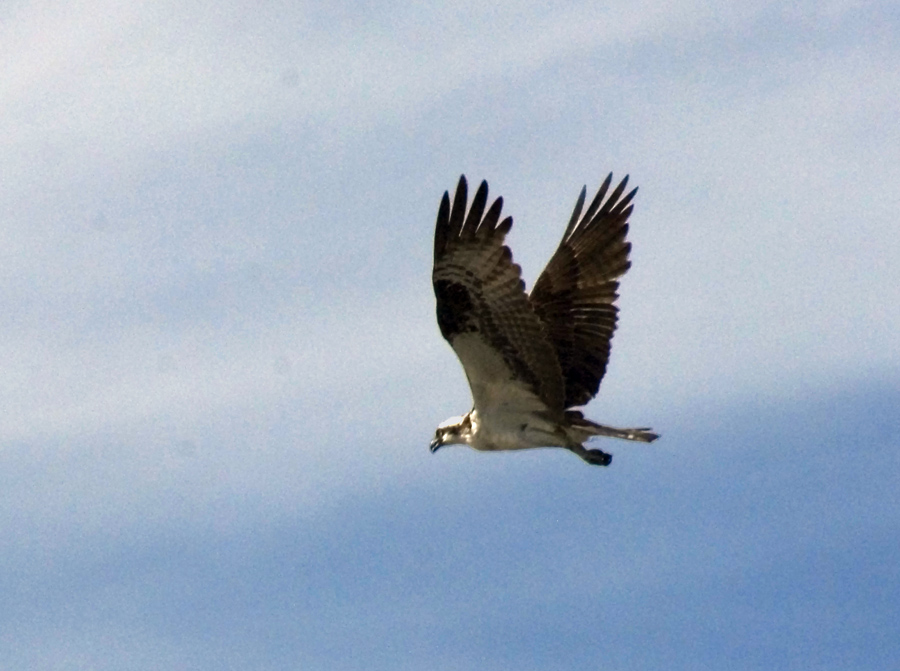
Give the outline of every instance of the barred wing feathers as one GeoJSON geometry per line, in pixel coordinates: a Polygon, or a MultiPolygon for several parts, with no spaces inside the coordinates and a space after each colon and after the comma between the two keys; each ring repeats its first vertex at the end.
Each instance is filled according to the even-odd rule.
{"type": "Polygon", "coordinates": [[[445,192],[439,209],[435,232],[433,282],[437,303],[437,318],[441,333],[454,349],[467,374],[476,406],[480,411],[517,404],[525,409],[548,411],[561,417],[565,398],[563,378],[554,348],[538,315],[527,297],[519,266],[513,262],[511,253],[504,240],[513,223],[511,216],[500,221],[502,198],[496,199],[485,214],[488,195],[487,183],[482,181],[466,217],[467,183],[463,175],[459,181],[451,208],[449,194],[445,192]]]}
{"type": "Polygon", "coordinates": [[[565,385],[564,408],[584,405],[596,395],[608,364],[612,337],[616,327],[618,310],[614,303],[618,296],[618,278],[628,270],[631,245],[625,240],[628,229],[627,221],[633,209],[631,203],[637,188],[623,196],[628,180],[627,175],[607,198],[612,179],[610,173],[582,217],[581,212],[585,202],[586,188],[582,190],[559,247],[536,283],[530,297],[531,306],[546,328],[547,335],[557,355],[565,385]]]}

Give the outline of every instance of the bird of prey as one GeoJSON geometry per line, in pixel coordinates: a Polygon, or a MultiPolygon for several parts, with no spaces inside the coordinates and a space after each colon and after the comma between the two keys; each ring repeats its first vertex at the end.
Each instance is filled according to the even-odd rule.
{"type": "Polygon", "coordinates": [[[442,196],[435,229],[433,278],[438,326],[465,368],[475,407],[463,416],[450,418],[438,426],[430,447],[432,452],[447,444],[466,444],[477,450],[489,451],[558,446],[572,451],[589,464],[609,466],[612,456],[599,449],[587,449],[583,443],[596,435],[649,443],[659,437],[648,428],[617,429],[587,420],[576,407],[585,405],[596,395],[608,364],[611,339],[617,323],[617,279],[629,269],[628,221],[636,188],[624,195],[628,176],[609,194],[613,174],[608,175],[582,216],[587,189],[583,188],[557,250],[529,294],[504,240],[512,225],[512,217],[501,220],[502,198],[497,198],[488,209],[488,184],[483,180],[466,214],[468,197],[466,177],[461,175],[452,204],[448,192],[442,196]]]}

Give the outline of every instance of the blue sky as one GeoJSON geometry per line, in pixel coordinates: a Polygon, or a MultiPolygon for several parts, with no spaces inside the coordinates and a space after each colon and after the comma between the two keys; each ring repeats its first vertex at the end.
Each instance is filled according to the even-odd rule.
{"type": "Polygon", "coordinates": [[[900,16],[891,3],[523,3],[430,5],[101,2],[12,2],[0,9],[0,329],[0,404],[0,668],[417,669],[883,669],[900,660],[892,625],[900,608],[899,533],[900,338],[898,48],[900,16]],[[587,415],[612,425],[650,425],[664,436],[651,447],[604,442],[615,462],[602,470],[555,450],[489,456],[461,448],[428,453],[435,424],[470,407],[464,374],[436,327],[430,281],[431,236],[439,198],[464,172],[472,183],[484,178],[516,221],[508,240],[530,286],[557,243],[582,184],[594,189],[609,170],[640,187],[632,222],[633,267],[622,284],[620,324],[607,377],[587,415]]]}

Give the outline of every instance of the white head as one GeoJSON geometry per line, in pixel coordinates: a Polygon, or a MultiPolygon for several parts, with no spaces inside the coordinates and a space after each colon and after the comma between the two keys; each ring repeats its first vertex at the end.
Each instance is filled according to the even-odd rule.
{"type": "Polygon", "coordinates": [[[433,454],[436,451],[442,446],[452,444],[467,444],[471,433],[472,427],[470,415],[452,417],[440,423],[436,429],[435,436],[430,445],[430,449],[433,454]]]}

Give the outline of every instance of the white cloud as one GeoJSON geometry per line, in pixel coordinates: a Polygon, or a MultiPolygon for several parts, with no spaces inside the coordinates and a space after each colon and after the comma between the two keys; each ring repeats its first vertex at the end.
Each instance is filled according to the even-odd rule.
{"type": "MultiPolygon", "coordinates": [[[[16,411],[5,417],[6,436],[24,436],[39,424],[52,432],[133,419],[181,407],[223,407],[243,399],[285,393],[271,378],[273,352],[317,351],[336,389],[353,384],[361,369],[381,376],[422,340],[438,338],[432,328],[397,336],[383,325],[386,317],[412,323],[406,291],[389,295],[390,309],[373,309],[362,328],[347,326],[359,317],[356,305],[338,300],[333,316],[318,323],[281,285],[253,317],[263,325],[246,332],[227,313],[249,308],[253,288],[237,288],[236,305],[216,322],[166,324],[173,316],[122,316],[129,302],[150,308],[158,292],[204,277],[203,266],[220,262],[226,247],[235,250],[234,268],[251,260],[266,267],[277,232],[247,233],[247,223],[180,222],[177,206],[155,213],[139,194],[149,152],[195,153],[184,165],[187,175],[220,168],[203,153],[228,154],[218,143],[246,142],[281,124],[314,120],[364,144],[373,120],[398,116],[414,125],[418,114],[473,85],[490,88],[489,80],[539,89],[544,66],[608,49],[634,57],[676,35],[681,71],[609,74],[635,129],[616,153],[633,156],[641,189],[632,231],[636,267],[624,281],[622,325],[605,389],[610,398],[645,397],[661,404],[685,387],[697,394],[754,392],[784,385],[769,369],[801,377],[813,370],[851,375],[896,361],[896,318],[879,307],[897,300],[895,208],[897,126],[889,114],[897,72],[885,45],[870,51],[841,47],[832,53],[742,51],[716,64],[691,59],[691,47],[709,39],[730,39],[770,18],[771,9],[711,11],[694,5],[572,6],[558,13],[508,8],[400,9],[391,21],[364,23],[287,7],[258,13],[238,4],[200,10],[148,3],[127,6],[72,4],[60,15],[52,5],[23,6],[7,29],[3,55],[12,75],[4,81],[7,169],[15,175],[0,195],[21,212],[23,227],[4,231],[6,294],[20,331],[4,345],[12,367],[4,385],[16,411]],[[178,360],[177,373],[162,375],[155,359],[178,360]],[[394,353],[361,368],[357,364],[372,350],[394,353]],[[331,333],[342,332],[351,344],[334,353],[331,333]],[[296,319],[277,317],[294,306],[296,319]],[[99,332],[90,320],[109,320],[99,332]]],[[[518,223],[512,243],[532,282],[559,234],[541,221],[564,221],[577,187],[551,174],[536,194],[503,192],[518,223]]],[[[837,24],[856,10],[851,6],[819,15],[816,26],[837,24]]],[[[449,374],[460,374],[451,356],[429,349],[449,374]]],[[[578,161],[595,166],[606,161],[587,149],[578,161]]],[[[578,92],[583,97],[601,107],[607,94],[578,92]]],[[[336,154],[338,161],[352,161],[352,145],[336,154]]],[[[324,367],[309,378],[324,385],[324,367]]],[[[336,216],[319,208],[319,220],[336,216]]]]}
{"type": "MultiPolygon", "coordinates": [[[[617,498],[655,503],[689,526],[694,494],[677,499],[680,455],[668,449],[691,441],[666,433],[656,452],[618,450],[616,476],[597,488],[596,472],[574,471],[551,487],[534,475],[558,455],[430,458],[426,446],[434,424],[470,403],[464,373],[436,329],[429,278],[431,226],[440,193],[464,170],[473,181],[485,176],[517,221],[510,241],[530,285],[554,248],[582,182],[592,189],[610,168],[640,187],[631,229],[634,268],[623,280],[620,323],[608,376],[590,415],[611,423],[684,424],[687,411],[713,435],[711,415],[748,396],[786,398],[897,370],[900,290],[898,212],[897,49],[876,6],[848,3],[749,6],[691,3],[394,5],[325,4],[21,3],[6,6],[0,30],[0,172],[0,360],[0,460],[4,566],[42,586],[45,570],[71,587],[62,606],[42,592],[35,608],[61,609],[15,631],[23,660],[90,664],[93,647],[134,665],[207,659],[210,650],[147,629],[113,628],[102,609],[119,616],[130,595],[105,574],[97,579],[111,594],[83,627],[73,627],[81,589],[113,555],[160,569],[146,549],[168,554],[172,537],[193,548],[293,519],[343,527],[348,500],[382,500],[401,518],[425,498],[479,503],[441,513],[462,529],[497,500],[494,488],[534,488],[534,508],[502,511],[525,536],[550,500],[584,511],[617,498]],[[422,490],[397,503],[412,483],[422,490]]],[[[575,586],[590,576],[602,548],[563,525],[558,539],[571,563],[560,573],[555,558],[514,565],[504,598],[552,573],[575,586]]],[[[734,457],[750,440],[704,454],[698,481],[712,502],[728,496],[716,477],[735,474],[734,457]]],[[[612,549],[607,559],[642,576],[666,544],[612,549]]],[[[791,451],[772,472],[810,472],[791,451]]],[[[151,601],[154,579],[126,583],[151,601]]],[[[678,582],[691,552],[664,574],[678,582]]],[[[724,556],[712,545],[701,556],[711,564],[724,556]]],[[[441,566],[452,567],[461,555],[451,547],[441,566]]],[[[204,604],[208,587],[186,579],[204,604]]],[[[801,521],[819,520],[817,500],[801,521]]],[[[710,508],[707,523],[725,523],[710,508]]]]}

